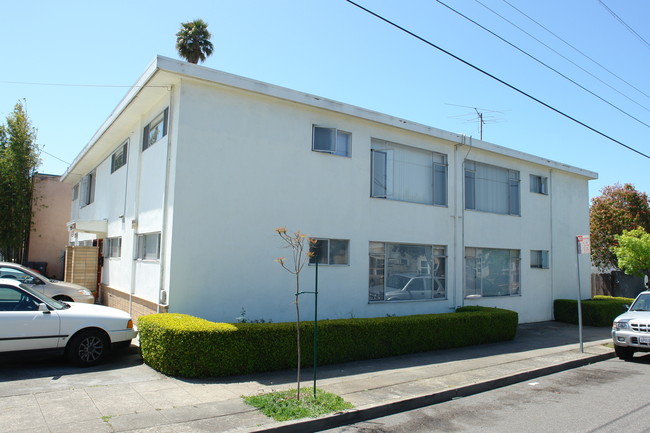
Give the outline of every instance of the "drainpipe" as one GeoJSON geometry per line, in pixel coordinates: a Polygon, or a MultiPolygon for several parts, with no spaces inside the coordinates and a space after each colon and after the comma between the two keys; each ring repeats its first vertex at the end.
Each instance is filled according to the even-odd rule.
{"type": "MultiPolygon", "coordinates": [[[[167,89],[169,93],[169,105],[167,123],[167,141],[165,174],[164,179],[163,198],[162,202],[163,208],[160,250],[160,266],[159,285],[157,307],[157,312],[160,313],[161,309],[161,297],[162,293],[165,288],[165,280],[166,260],[168,255],[166,246],[169,241],[168,236],[170,236],[171,230],[168,230],[167,226],[169,214],[168,209],[171,163],[172,139],[173,134],[172,117],[175,111],[173,108],[173,91],[174,87],[171,84],[167,89]]],[[[169,290],[167,290],[167,295],[164,304],[169,305],[169,290]]]]}
{"type": "Polygon", "coordinates": [[[137,244],[138,220],[139,212],[139,204],[142,162],[142,153],[141,148],[144,138],[142,134],[143,128],[143,116],[141,116],[139,127],[139,133],[135,136],[140,138],[137,143],[137,149],[134,153],[137,157],[135,185],[133,189],[134,194],[133,219],[131,225],[133,243],[132,248],[131,275],[129,293],[129,312],[132,316],[133,299],[133,295],[135,291],[135,285],[138,247],[137,244]]]}
{"type": "Polygon", "coordinates": [[[456,286],[455,301],[455,305],[464,306],[464,259],[465,233],[464,190],[464,180],[463,164],[464,158],[459,158],[459,146],[466,146],[466,136],[462,134],[462,140],[454,146],[454,166],[455,174],[454,191],[455,209],[454,232],[454,261],[456,286]]]}

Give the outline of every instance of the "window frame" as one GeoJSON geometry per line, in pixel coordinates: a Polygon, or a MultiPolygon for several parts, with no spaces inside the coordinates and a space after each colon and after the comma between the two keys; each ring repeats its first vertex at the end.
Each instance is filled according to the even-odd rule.
{"type": "Polygon", "coordinates": [[[371,142],[371,180],[370,197],[396,201],[437,206],[448,207],[448,156],[443,153],[373,138],[371,142]],[[395,152],[425,153],[431,157],[430,165],[431,195],[430,200],[426,202],[411,200],[406,197],[396,197],[394,183],[397,176],[396,170],[407,170],[399,161],[395,161],[395,152]],[[437,193],[440,188],[437,183],[442,179],[444,185],[440,194],[437,193]],[[382,165],[380,171],[378,165],[382,165]]]}
{"type": "MultiPolygon", "coordinates": [[[[349,266],[350,260],[350,243],[349,239],[318,238],[313,237],[317,244],[321,243],[326,245],[326,254],[319,255],[318,266],[349,266]],[[332,263],[332,250],[331,246],[332,242],[339,242],[345,244],[345,263],[332,263]]],[[[309,252],[317,252],[317,249],[323,248],[310,243],[309,252]]],[[[313,257],[309,257],[309,266],[317,264],[313,257]]]]}
{"type": "Polygon", "coordinates": [[[322,153],[328,153],[333,155],[351,158],[352,138],[352,133],[335,128],[322,126],[314,124],[312,126],[312,151],[322,153]],[[322,141],[317,139],[317,130],[327,131],[330,137],[328,141],[329,146],[317,148],[317,141],[322,141]],[[339,140],[339,136],[345,136],[346,140],[345,149],[339,149],[339,140]]]}
{"type": "Polygon", "coordinates": [[[548,195],[548,177],[543,176],[539,175],[530,174],[529,177],[530,189],[529,187],[531,193],[535,193],[544,195],[548,195]]]}
{"type": "Polygon", "coordinates": [[[444,245],[421,244],[369,241],[368,294],[368,304],[386,303],[443,301],[448,299],[449,294],[447,289],[448,247],[444,245]],[[427,279],[431,280],[430,297],[407,299],[401,299],[397,297],[393,299],[387,299],[387,280],[395,276],[402,276],[411,280],[404,285],[404,289],[422,279],[427,279]],[[413,257],[416,261],[411,262],[406,258],[399,258],[392,257],[393,247],[402,248],[427,248],[430,252],[430,261],[422,261],[420,257],[413,257]],[[391,260],[394,267],[407,267],[415,263],[419,269],[417,273],[411,270],[397,270],[389,271],[391,260]],[[376,291],[380,287],[380,294],[376,291]],[[426,273],[421,271],[426,268],[426,273]],[[426,266],[422,265],[426,262],[426,266]]]}
{"type": "MultiPolygon", "coordinates": [[[[469,210],[492,213],[500,215],[521,216],[521,185],[520,171],[504,167],[472,160],[465,160],[463,165],[464,177],[464,202],[465,210],[469,210]],[[507,208],[504,212],[492,210],[477,206],[477,186],[476,167],[481,166],[488,168],[500,170],[504,173],[507,172],[507,181],[503,183],[503,192],[507,208]]],[[[488,181],[483,179],[478,179],[478,181],[488,181]]]]}
{"type": "Polygon", "coordinates": [[[169,107],[166,107],[162,112],[157,115],[144,127],[143,131],[142,152],[143,152],[155,144],[167,135],[168,129],[169,107]],[[162,132],[159,138],[155,142],[151,142],[151,131],[155,129],[155,128],[162,123],[162,132]]]}
{"type": "MultiPolygon", "coordinates": [[[[465,299],[480,298],[495,298],[521,296],[521,250],[498,248],[465,247],[464,274],[464,292],[463,294],[465,299]],[[484,265],[483,259],[487,254],[488,257],[494,252],[508,252],[508,284],[507,293],[492,295],[486,295],[483,287],[484,279],[488,282],[487,278],[497,279],[499,274],[492,276],[491,267],[495,265],[490,263],[484,265]],[[480,280],[480,293],[477,293],[477,287],[473,288],[474,293],[469,293],[469,289],[468,275],[472,269],[474,272],[474,280],[477,284],[480,280]],[[516,287],[513,287],[513,276],[516,276],[516,287]],[[484,278],[483,269],[487,267],[488,272],[484,278]],[[470,269],[470,260],[474,260],[474,266],[470,269]]],[[[500,271],[503,272],[503,266],[500,271]]]]}
{"type": "Polygon", "coordinates": [[[137,234],[136,245],[136,252],[135,256],[136,260],[143,261],[159,261],[161,254],[161,232],[151,232],[149,233],[141,233],[137,234]],[[152,241],[155,237],[154,241],[156,246],[155,257],[149,257],[147,251],[148,243],[152,241]]]}
{"type": "Polygon", "coordinates": [[[121,258],[122,242],[122,236],[117,236],[119,237],[114,237],[106,238],[103,243],[104,249],[103,255],[108,258],[113,259],[121,258]],[[115,255],[115,248],[117,253],[115,255]]]}
{"type": "Polygon", "coordinates": [[[92,171],[85,175],[82,179],[80,183],[80,206],[83,207],[87,206],[93,203],[95,198],[96,170],[92,170],[92,171]]]}
{"type": "Polygon", "coordinates": [[[530,250],[530,268],[537,269],[550,269],[550,259],[548,250],[530,250]]]}
{"type": "Polygon", "coordinates": [[[111,156],[111,174],[127,164],[128,152],[128,148],[129,140],[124,141],[111,156]]]}

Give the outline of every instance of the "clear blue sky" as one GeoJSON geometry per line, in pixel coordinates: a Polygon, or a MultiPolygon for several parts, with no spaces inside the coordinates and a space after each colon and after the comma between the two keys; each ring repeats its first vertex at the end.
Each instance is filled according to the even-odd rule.
{"type": "MultiPolygon", "coordinates": [[[[600,178],[589,185],[592,198],[604,185],[631,182],[641,191],[650,192],[650,161],[568,120],[342,0],[303,0],[121,1],[102,2],[74,1],[47,2],[26,0],[4,3],[0,20],[3,62],[0,71],[0,116],[4,119],[18,100],[23,98],[43,149],[41,172],[61,175],[68,166],[54,157],[71,163],[127,91],[128,86],[134,83],[156,54],[178,58],[174,45],[180,22],[200,18],[208,22],[216,50],[204,66],[337,100],[465,135],[479,136],[478,122],[471,106],[485,112],[484,140],[599,173],[600,178]],[[18,84],[13,82],[85,85],[81,87],[52,85],[18,84]]],[[[433,0],[357,0],[365,6],[490,73],[639,151],[650,155],[650,126],[650,103],[648,77],[650,66],[650,31],[647,26],[650,4],[647,0],[550,0],[542,1],[508,0],[444,0],[451,6],[546,63],[640,121],[631,118],[565,80],[433,0]],[[628,85],[585,58],[515,10],[514,6],[635,87],[628,85]],[[484,7],[488,7],[579,65],[575,66],[484,7]],[[603,6],[603,2],[637,35],[631,32],[603,6]]]]}

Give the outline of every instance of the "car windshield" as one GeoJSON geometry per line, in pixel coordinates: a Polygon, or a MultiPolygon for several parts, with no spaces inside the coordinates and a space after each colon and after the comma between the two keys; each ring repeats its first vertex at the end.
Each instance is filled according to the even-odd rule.
{"type": "Polygon", "coordinates": [[[650,293],[646,293],[648,294],[640,294],[630,308],[630,311],[650,311],[650,293]]]}
{"type": "Polygon", "coordinates": [[[21,289],[43,302],[47,305],[53,309],[58,310],[62,310],[71,307],[67,304],[53,299],[39,292],[34,290],[28,286],[24,284],[20,284],[21,289]]]}

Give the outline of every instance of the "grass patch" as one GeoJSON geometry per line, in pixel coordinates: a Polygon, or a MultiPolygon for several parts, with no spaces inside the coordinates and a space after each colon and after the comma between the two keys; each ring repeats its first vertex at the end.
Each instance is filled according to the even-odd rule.
{"type": "Polygon", "coordinates": [[[296,399],[296,389],[292,389],[287,391],[282,391],[243,397],[244,401],[248,404],[259,409],[265,415],[277,421],[284,421],[309,417],[314,418],[323,415],[348,409],[353,408],[353,405],[336,395],[319,389],[316,390],[316,397],[314,399],[313,388],[301,388],[301,400],[296,399]]]}

